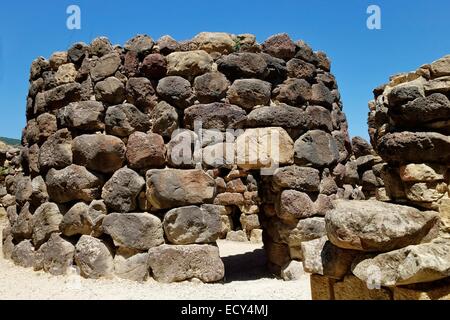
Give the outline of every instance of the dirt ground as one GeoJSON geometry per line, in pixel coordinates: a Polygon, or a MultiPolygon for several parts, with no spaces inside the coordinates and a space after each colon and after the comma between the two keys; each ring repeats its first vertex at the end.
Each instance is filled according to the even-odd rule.
{"type": "Polygon", "coordinates": [[[178,300],[211,299],[242,299],[246,300],[257,299],[311,300],[309,277],[306,273],[300,280],[292,281],[285,281],[272,277],[265,269],[265,255],[262,245],[227,241],[222,240],[218,243],[225,266],[226,273],[224,283],[207,284],[186,281],[181,283],[167,284],[159,283],[151,279],[144,283],[139,283],[120,279],[108,280],[95,280],[82,278],[77,275],[59,276],[53,276],[43,272],[35,272],[31,269],[26,269],[15,266],[12,262],[0,258],[0,300],[13,299],[72,299],[76,300],[93,299],[133,299],[174,299],[178,300]]]}

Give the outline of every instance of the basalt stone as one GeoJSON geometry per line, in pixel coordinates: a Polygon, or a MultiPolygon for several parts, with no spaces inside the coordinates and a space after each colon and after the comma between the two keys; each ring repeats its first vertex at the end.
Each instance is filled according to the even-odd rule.
{"type": "Polygon", "coordinates": [[[23,204],[31,199],[32,193],[33,192],[32,187],[31,178],[28,176],[24,176],[18,178],[16,185],[15,199],[18,204],[23,204]]]}
{"type": "Polygon", "coordinates": [[[429,122],[443,120],[447,120],[450,116],[450,101],[446,96],[440,93],[435,93],[425,97],[421,97],[402,105],[396,105],[389,108],[389,114],[395,121],[398,125],[406,127],[412,127],[429,122]]]}
{"type": "Polygon", "coordinates": [[[16,245],[14,247],[11,254],[11,260],[17,265],[26,268],[32,268],[35,262],[35,251],[33,246],[30,240],[24,240],[22,241],[16,245]]]}
{"type": "Polygon", "coordinates": [[[133,77],[137,75],[139,72],[139,67],[140,63],[138,54],[136,52],[132,51],[127,51],[124,56],[123,67],[123,71],[125,75],[129,77],[133,77]]]}
{"type": "Polygon", "coordinates": [[[72,128],[84,131],[92,131],[103,130],[104,128],[103,120],[104,116],[104,108],[102,102],[92,101],[82,101],[68,104],[67,106],[59,110],[58,118],[62,126],[66,126],[72,128]]]}
{"type": "Polygon", "coordinates": [[[146,54],[150,53],[154,45],[154,41],[153,40],[150,36],[146,35],[139,34],[127,41],[124,46],[124,49],[129,51],[133,51],[137,53],[142,56],[146,55],[146,54]]]}
{"type": "Polygon", "coordinates": [[[423,85],[419,82],[415,81],[400,85],[393,88],[388,94],[389,105],[392,106],[396,105],[400,105],[416,99],[425,96],[424,91],[423,85]]]}
{"type": "Polygon", "coordinates": [[[165,282],[177,282],[194,278],[199,279],[204,282],[213,282],[221,280],[224,276],[224,265],[219,255],[219,251],[217,247],[209,245],[201,245],[196,244],[192,245],[163,245],[149,250],[149,265],[154,278],[158,281],[165,282]]]}
{"type": "Polygon", "coordinates": [[[211,72],[202,75],[195,78],[194,82],[194,86],[195,94],[200,103],[210,103],[214,102],[219,101],[226,96],[227,91],[230,84],[226,77],[222,73],[218,72],[211,72]]]}
{"type": "Polygon", "coordinates": [[[71,102],[79,101],[81,92],[81,85],[78,83],[69,83],[58,86],[55,88],[44,92],[42,99],[42,108],[35,104],[35,112],[42,112],[46,108],[51,110],[58,109],[66,105],[71,102]]]}
{"type": "Polygon", "coordinates": [[[265,76],[265,80],[273,84],[273,85],[277,85],[281,83],[286,79],[287,75],[287,70],[286,63],[284,60],[276,58],[268,54],[262,52],[261,56],[263,57],[267,64],[268,73],[266,77],[265,76]]]}
{"type": "Polygon", "coordinates": [[[227,76],[227,78],[232,80],[242,78],[251,78],[264,79],[268,74],[268,66],[266,61],[261,54],[253,53],[249,53],[245,52],[243,53],[233,53],[222,57],[216,61],[218,70],[227,76]]]}
{"type": "Polygon", "coordinates": [[[67,52],[68,60],[73,63],[76,64],[80,64],[85,57],[88,52],[88,47],[85,43],[81,42],[79,42],[74,44],[69,48],[67,52]]]}
{"type": "Polygon", "coordinates": [[[116,53],[110,53],[101,57],[102,58],[92,60],[90,66],[90,75],[93,81],[97,82],[98,81],[106,78],[115,74],[119,67],[121,63],[120,55],[116,53]]]}
{"type": "Polygon", "coordinates": [[[179,46],[178,42],[168,35],[164,35],[157,41],[157,45],[159,48],[159,52],[164,55],[167,55],[175,51],[179,51],[179,46]]]}
{"type": "Polygon", "coordinates": [[[148,201],[156,208],[160,209],[177,207],[182,206],[205,203],[212,201],[215,190],[215,183],[213,178],[201,170],[188,170],[166,169],[162,170],[154,169],[147,171],[146,175],[147,179],[147,190],[146,192],[148,201]]]}
{"type": "Polygon", "coordinates": [[[112,213],[106,216],[103,221],[103,230],[112,237],[116,246],[125,247],[138,250],[146,250],[160,245],[164,243],[163,231],[160,218],[145,212],[143,213],[112,213]]]}
{"type": "Polygon", "coordinates": [[[171,243],[181,245],[181,244],[206,243],[215,242],[218,238],[222,227],[220,215],[221,209],[224,207],[213,205],[209,205],[205,204],[200,207],[194,206],[187,206],[174,209],[167,212],[164,217],[163,224],[166,236],[171,243]]]}
{"type": "Polygon", "coordinates": [[[74,200],[91,201],[100,196],[100,190],[103,184],[102,180],[97,176],[88,171],[85,167],[75,165],[71,165],[61,170],[50,169],[46,177],[46,183],[50,199],[59,203],[66,203],[74,200]]]}
{"type": "Polygon", "coordinates": [[[105,118],[106,132],[121,137],[127,136],[136,131],[140,131],[145,132],[150,129],[150,123],[148,115],[143,113],[133,105],[128,103],[126,103],[119,105],[110,107],[107,109],[105,118]]]}
{"type": "Polygon", "coordinates": [[[220,32],[201,32],[192,39],[192,42],[194,42],[200,50],[204,50],[209,53],[224,54],[230,53],[234,51],[235,43],[231,35],[226,33],[220,32]]]}
{"type": "Polygon", "coordinates": [[[183,129],[179,129],[174,132],[171,139],[167,145],[167,161],[170,167],[181,168],[195,168],[197,164],[201,162],[202,151],[199,147],[195,147],[199,145],[198,135],[194,132],[189,130],[183,129]]]}
{"type": "Polygon", "coordinates": [[[170,76],[180,76],[184,77],[188,79],[192,79],[196,76],[212,71],[213,60],[209,54],[203,50],[193,50],[195,51],[181,52],[175,52],[171,53],[166,57],[167,61],[167,74],[170,76]]]}
{"type": "Polygon", "coordinates": [[[286,129],[297,129],[301,130],[305,128],[309,122],[308,119],[308,115],[302,109],[295,107],[290,106],[283,103],[278,105],[272,106],[265,106],[256,108],[250,112],[247,116],[246,127],[258,127],[277,126],[282,127],[286,129]]]}
{"type": "Polygon", "coordinates": [[[164,101],[160,101],[150,113],[150,119],[152,126],[151,131],[164,137],[165,138],[170,138],[173,132],[178,129],[179,125],[179,115],[176,108],[172,106],[164,101]]]}
{"type": "Polygon", "coordinates": [[[94,89],[97,101],[103,101],[110,104],[118,104],[122,103],[125,99],[125,88],[122,82],[118,79],[114,77],[109,77],[104,80],[100,81],[96,84],[94,89]]]}
{"type": "Polygon", "coordinates": [[[60,66],[54,76],[55,81],[57,85],[61,85],[75,82],[77,74],[77,71],[74,64],[70,63],[68,63],[60,66]]]}
{"type": "Polygon", "coordinates": [[[148,278],[148,253],[137,253],[135,254],[129,250],[119,248],[116,253],[114,257],[114,274],[120,278],[128,280],[143,282],[148,278]]]}
{"type": "Polygon", "coordinates": [[[294,190],[284,190],[280,195],[279,201],[277,203],[277,215],[281,218],[288,220],[293,219],[301,219],[311,217],[314,213],[313,207],[313,203],[308,195],[302,192],[294,190]]]}
{"type": "Polygon", "coordinates": [[[140,70],[146,77],[153,79],[161,79],[166,75],[167,71],[167,64],[166,60],[164,56],[160,54],[154,53],[155,54],[150,54],[145,57],[141,65],[140,70]]]}
{"type": "Polygon", "coordinates": [[[324,52],[320,51],[319,51],[315,53],[315,54],[317,58],[317,67],[325,71],[329,72],[331,67],[331,63],[327,56],[324,52]]]}
{"type": "Polygon", "coordinates": [[[314,78],[316,74],[316,69],[314,65],[306,62],[302,60],[294,58],[288,61],[286,67],[287,65],[287,69],[289,77],[294,78],[304,79],[308,81],[312,81],[314,78]]]}
{"type": "Polygon", "coordinates": [[[33,60],[33,61],[30,68],[30,79],[33,80],[37,79],[43,73],[41,72],[48,71],[50,68],[49,61],[42,57],[38,57],[37,59],[33,60]]]}
{"type": "Polygon", "coordinates": [[[193,130],[195,121],[201,121],[202,127],[204,129],[215,129],[223,131],[227,129],[235,129],[242,128],[246,119],[246,111],[235,105],[215,102],[210,104],[200,104],[192,106],[186,109],[184,113],[184,122],[187,129],[193,130]]]}
{"type": "Polygon", "coordinates": [[[295,162],[299,165],[310,165],[314,167],[322,167],[329,166],[337,162],[339,158],[339,152],[336,143],[331,135],[323,131],[317,130],[311,130],[302,136],[296,141],[294,146],[295,152],[295,162]]]}
{"type": "Polygon", "coordinates": [[[306,125],[309,130],[319,129],[324,131],[331,132],[333,129],[331,114],[326,108],[319,106],[308,106],[306,109],[306,113],[305,117],[306,125]]]}
{"type": "Polygon", "coordinates": [[[274,99],[280,102],[285,103],[289,105],[296,106],[300,106],[305,105],[307,101],[311,100],[311,96],[312,92],[311,90],[311,86],[306,80],[302,79],[289,78],[281,84],[274,89],[272,93],[274,99]]]}
{"type": "Polygon", "coordinates": [[[57,234],[53,233],[50,238],[48,242],[44,243],[39,249],[38,254],[42,255],[42,266],[44,271],[49,273],[53,275],[65,275],[73,263],[75,251],[75,248],[70,242],[63,239],[57,234]]]}
{"type": "Polygon", "coordinates": [[[296,51],[295,58],[300,59],[313,64],[317,64],[318,60],[316,56],[310,46],[303,41],[301,40],[295,43],[296,45],[296,51]]]}
{"type": "Polygon", "coordinates": [[[328,237],[333,244],[344,249],[351,249],[369,252],[385,252],[401,248],[410,245],[429,241],[436,237],[439,220],[438,214],[432,211],[421,212],[415,208],[369,200],[367,201],[346,201],[340,200],[335,202],[335,208],[326,214],[325,218],[328,237]]]}
{"type": "Polygon", "coordinates": [[[379,140],[377,147],[378,154],[386,161],[392,161],[402,163],[422,163],[427,162],[446,163],[450,161],[450,137],[434,132],[399,132],[397,133],[388,133],[379,140]]]}
{"type": "Polygon", "coordinates": [[[351,141],[352,145],[352,151],[356,158],[363,156],[369,155],[373,155],[374,152],[372,146],[364,139],[362,137],[356,136],[357,137],[353,137],[351,141]]]}
{"type": "Polygon", "coordinates": [[[66,129],[61,129],[51,136],[48,139],[41,147],[39,153],[39,166],[42,171],[45,171],[51,168],[59,169],[66,167],[72,163],[72,140],[70,132],[66,129]]]}
{"type": "Polygon", "coordinates": [[[49,59],[50,68],[56,71],[62,65],[66,64],[68,61],[68,57],[67,52],[62,51],[58,52],[54,52],[49,59]]]}
{"type": "Polygon", "coordinates": [[[261,105],[268,105],[270,102],[271,88],[271,84],[267,82],[257,79],[243,79],[241,80],[235,80],[229,89],[227,93],[227,98],[229,103],[237,105],[245,109],[251,109],[256,106],[261,105]]]}
{"type": "Polygon", "coordinates": [[[309,217],[311,218],[302,219],[298,222],[296,226],[289,234],[289,246],[300,246],[302,242],[309,241],[320,238],[326,236],[325,219],[322,217],[309,217]]]}
{"type": "Polygon", "coordinates": [[[33,216],[30,210],[30,205],[27,201],[22,208],[15,222],[11,228],[11,233],[15,239],[31,239],[33,232],[33,216]]]}
{"type": "Polygon", "coordinates": [[[74,163],[80,165],[84,166],[92,170],[104,173],[111,173],[122,167],[125,160],[125,153],[126,151],[124,143],[118,138],[114,136],[99,134],[94,134],[90,135],[86,134],[75,138],[72,143],[73,155],[74,163]]]}
{"type": "Polygon", "coordinates": [[[301,191],[314,192],[318,191],[320,182],[319,172],[317,169],[306,167],[302,167],[294,165],[276,169],[276,170],[273,176],[272,184],[275,189],[293,189],[301,191]]]}
{"type": "Polygon", "coordinates": [[[126,157],[131,168],[136,169],[144,169],[164,167],[165,163],[166,150],[162,136],[154,133],[150,133],[146,134],[141,132],[134,132],[128,139],[126,157]]]}
{"type": "Polygon", "coordinates": [[[47,202],[38,207],[34,213],[32,221],[33,229],[32,237],[33,243],[36,247],[38,247],[49,239],[52,233],[59,232],[59,226],[63,218],[57,205],[51,202],[47,202]]]}
{"type": "Polygon", "coordinates": [[[114,270],[113,257],[109,249],[102,240],[86,235],[82,235],[75,247],[76,250],[74,258],[77,265],[80,269],[80,273],[83,277],[96,279],[104,277],[111,278],[114,270]]]}
{"type": "Polygon", "coordinates": [[[375,275],[381,286],[397,286],[434,281],[448,277],[450,274],[450,241],[446,240],[440,240],[434,242],[407,246],[407,247],[378,255],[372,258],[364,259],[353,266],[352,271],[358,278],[364,281],[369,281],[374,277],[373,273],[375,269],[379,272],[375,275]]]}
{"type": "Polygon", "coordinates": [[[133,77],[129,78],[126,84],[126,93],[127,101],[132,104],[139,108],[141,111],[146,112],[152,109],[156,104],[156,99],[155,90],[150,80],[146,78],[142,77],[133,77]]]}
{"type": "Polygon", "coordinates": [[[296,45],[285,32],[280,34],[274,35],[268,38],[262,45],[262,50],[267,53],[273,56],[284,60],[288,60],[294,57],[296,50],[296,45]]]}
{"type": "Polygon", "coordinates": [[[185,108],[192,104],[194,98],[191,86],[189,81],[179,76],[169,76],[160,80],[156,89],[157,92],[160,97],[169,103],[180,108],[185,108]]]}
{"type": "Polygon", "coordinates": [[[36,118],[36,122],[39,129],[39,141],[41,141],[42,142],[46,140],[57,131],[57,121],[55,116],[51,114],[47,113],[45,113],[40,115],[36,118]]]}
{"type": "Polygon", "coordinates": [[[317,83],[319,84],[314,84],[312,85],[310,102],[314,104],[316,104],[324,106],[328,108],[331,108],[334,101],[335,100],[333,96],[331,91],[322,83],[317,83]]]}
{"type": "Polygon", "coordinates": [[[90,53],[92,56],[96,56],[101,57],[112,52],[113,51],[113,47],[109,39],[105,37],[98,37],[94,39],[93,39],[89,47],[90,53]]]}

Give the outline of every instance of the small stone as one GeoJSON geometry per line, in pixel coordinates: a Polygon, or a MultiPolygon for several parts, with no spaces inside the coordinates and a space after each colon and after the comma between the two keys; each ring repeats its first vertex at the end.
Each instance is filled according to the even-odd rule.
{"type": "Polygon", "coordinates": [[[286,281],[300,280],[305,274],[304,270],[303,269],[302,263],[298,261],[292,260],[282,269],[281,273],[281,277],[286,281]]]}
{"type": "Polygon", "coordinates": [[[227,76],[228,79],[233,80],[241,78],[252,78],[263,79],[267,76],[269,71],[267,62],[262,55],[255,53],[242,52],[244,53],[233,53],[222,57],[216,61],[217,65],[219,71],[227,76]]]}
{"type": "Polygon", "coordinates": [[[96,99],[99,101],[103,101],[110,104],[118,104],[122,103],[125,99],[125,88],[122,82],[118,79],[114,77],[109,77],[104,80],[100,81],[96,84],[94,89],[95,91],[96,99]]]}
{"type": "Polygon", "coordinates": [[[140,70],[146,77],[153,79],[159,79],[163,78],[166,74],[167,70],[167,63],[165,58],[161,54],[153,53],[155,54],[150,54],[145,57],[141,65],[140,70]]]}
{"type": "Polygon", "coordinates": [[[157,92],[160,97],[169,103],[177,107],[181,108],[185,108],[193,104],[193,98],[194,98],[191,86],[189,81],[179,76],[169,76],[160,80],[156,89],[157,92]]]}
{"type": "Polygon", "coordinates": [[[273,56],[287,61],[288,60],[294,57],[296,50],[296,46],[295,44],[286,33],[280,33],[282,34],[277,34],[270,37],[262,44],[262,50],[267,53],[273,56]]]}
{"type": "Polygon", "coordinates": [[[297,107],[305,105],[307,101],[311,100],[312,93],[310,84],[306,80],[302,79],[289,78],[279,85],[273,90],[272,95],[273,99],[286,104],[297,107]]]}
{"type": "Polygon", "coordinates": [[[241,80],[235,80],[229,89],[227,93],[227,98],[229,103],[237,105],[245,109],[251,109],[256,106],[261,105],[266,105],[270,104],[271,83],[256,79],[243,79],[241,80]]]}
{"type": "Polygon", "coordinates": [[[180,76],[185,77],[188,79],[192,79],[197,76],[208,72],[212,71],[213,60],[209,54],[203,50],[193,50],[195,51],[181,52],[175,52],[171,53],[166,57],[167,61],[167,74],[170,76],[180,76]]]}
{"type": "Polygon", "coordinates": [[[232,230],[227,233],[226,240],[230,241],[241,242],[248,242],[248,239],[246,234],[245,231],[241,230],[235,231],[232,230]]]}
{"type": "Polygon", "coordinates": [[[227,91],[230,84],[226,77],[222,73],[218,72],[210,72],[199,76],[195,78],[194,82],[194,86],[195,94],[200,103],[210,103],[219,101],[226,96],[227,91]]]}
{"type": "Polygon", "coordinates": [[[150,123],[148,115],[143,113],[133,105],[128,103],[124,103],[124,104],[113,106],[107,109],[105,118],[106,132],[117,136],[122,137],[127,136],[136,131],[140,131],[145,132],[150,129],[150,123]]]}

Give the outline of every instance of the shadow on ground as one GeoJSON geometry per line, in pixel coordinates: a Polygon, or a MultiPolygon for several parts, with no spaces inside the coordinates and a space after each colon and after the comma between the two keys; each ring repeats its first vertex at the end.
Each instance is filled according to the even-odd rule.
{"type": "Polygon", "coordinates": [[[225,268],[225,277],[224,281],[227,283],[234,281],[238,281],[255,280],[263,278],[274,278],[274,276],[268,271],[266,263],[267,261],[265,251],[264,249],[257,249],[252,251],[234,255],[227,256],[222,258],[225,268]]]}

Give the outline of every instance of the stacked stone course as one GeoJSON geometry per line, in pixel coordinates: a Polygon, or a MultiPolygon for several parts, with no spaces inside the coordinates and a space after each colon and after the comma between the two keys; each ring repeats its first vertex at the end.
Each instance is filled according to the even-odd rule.
{"type": "MultiPolygon", "coordinates": [[[[27,125],[23,132],[23,146],[20,157],[24,173],[8,176],[7,193],[1,200],[9,213],[9,225],[3,232],[3,254],[19,265],[62,275],[75,265],[84,277],[95,278],[116,276],[141,281],[151,276],[160,281],[172,282],[196,278],[206,282],[220,281],[225,273],[215,241],[220,238],[244,241],[263,241],[271,270],[288,278],[303,258],[301,242],[322,237],[325,232],[324,214],[333,207],[332,200],[339,198],[359,199],[372,196],[373,185],[364,189],[364,176],[378,160],[362,141],[357,141],[358,153],[353,165],[346,169],[352,150],[336,80],[330,72],[330,62],[324,52],[315,52],[303,41],[294,42],[285,34],[274,35],[259,45],[252,34],[235,35],[204,32],[188,41],[178,42],[167,35],[155,42],[147,35],[137,35],[123,46],[114,46],[104,37],[94,39],[91,44],[76,43],[66,52],[55,52],[48,60],[41,57],[32,62],[26,112],[27,125]],[[279,146],[276,153],[270,141],[278,138],[279,146]]],[[[378,186],[379,181],[371,176],[365,179],[378,186]]]]}
{"type": "Polygon", "coordinates": [[[369,132],[372,145],[384,162],[373,167],[372,172],[378,172],[384,185],[375,186],[375,197],[380,201],[335,201],[335,208],[327,213],[325,218],[326,236],[317,240],[302,243],[305,270],[311,273],[311,286],[314,299],[339,299],[450,300],[450,246],[449,175],[448,171],[450,150],[448,126],[450,117],[450,55],[423,66],[414,72],[393,76],[387,84],[374,89],[375,99],[369,103],[369,132]]]}

